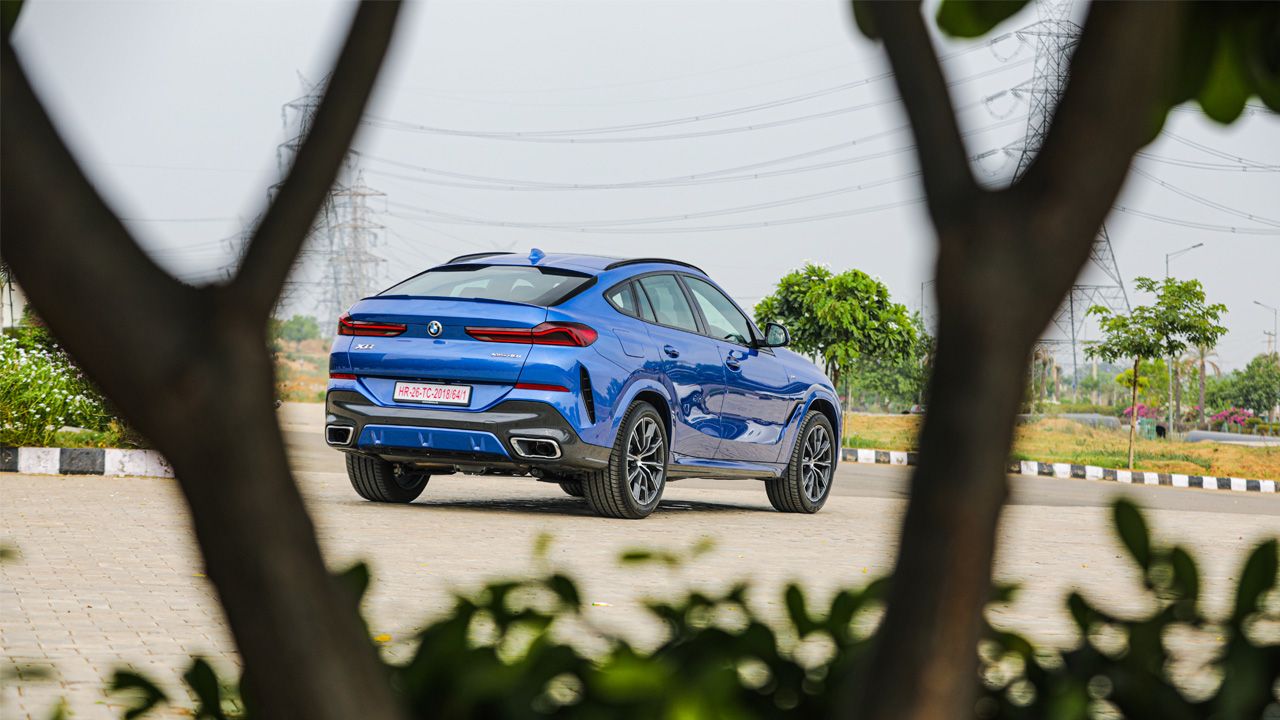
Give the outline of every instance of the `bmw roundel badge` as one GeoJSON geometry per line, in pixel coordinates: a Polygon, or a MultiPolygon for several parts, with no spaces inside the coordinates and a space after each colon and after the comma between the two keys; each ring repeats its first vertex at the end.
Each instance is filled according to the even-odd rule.
{"type": "Polygon", "coordinates": [[[429,336],[436,337],[442,333],[443,327],[439,321],[433,320],[428,323],[426,330],[429,336]]]}

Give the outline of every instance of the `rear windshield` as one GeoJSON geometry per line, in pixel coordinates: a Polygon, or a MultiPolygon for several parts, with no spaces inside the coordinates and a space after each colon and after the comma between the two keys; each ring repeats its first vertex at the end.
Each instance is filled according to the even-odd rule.
{"type": "Polygon", "coordinates": [[[496,300],[546,306],[555,304],[591,280],[591,275],[555,268],[495,265],[451,265],[433,269],[408,279],[379,294],[385,296],[432,297],[496,300]]]}

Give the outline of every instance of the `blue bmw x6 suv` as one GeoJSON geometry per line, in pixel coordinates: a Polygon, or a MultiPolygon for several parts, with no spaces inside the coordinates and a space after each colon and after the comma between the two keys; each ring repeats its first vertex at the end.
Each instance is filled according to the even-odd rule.
{"type": "Polygon", "coordinates": [[[643,518],[657,507],[666,482],[694,476],[763,479],[772,506],[783,512],[815,513],[827,499],[839,453],[840,405],[831,383],[815,365],[783,347],[790,341],[786,328],[771,322],[763,331],[698,268],[678,261],[544,253],[535,249],[530,254],[486,253],[461,256],[358,302],[340,320],[330,360],[325,436],[328,444],[345,452],[350,481],[358,495],[378,502],[410,502],[422,493],[431,475],[465,472],[531,476],[559,484],[567,494],[584,498],[601,516],[643,518]]]}

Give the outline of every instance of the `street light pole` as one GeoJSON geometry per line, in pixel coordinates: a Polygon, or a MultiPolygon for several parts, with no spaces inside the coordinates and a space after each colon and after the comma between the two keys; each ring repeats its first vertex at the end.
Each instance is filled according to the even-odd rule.
{"type": "Polygon", "coordinates": [[[1280,349],[1280,338],[1277,334],[1280,329],[1280,309],[1265,304],[1255,299],[1254,304],[1269,310],[1273,313],[1273,324],[1272,341],[1278,343],[1277,349],[1280,349]]]}
{"type": "MultiPolygon", "coordinates": [[[[1273,313],[1273,329],[1271,339],[1277,355],[1280,356],[1280,327],[1280,308],[1274,307],[1255,300],[1254,304],[1269,310],[1273,313]]],[[[1270,422],[1276,422],[1278,418],[1274,416],[1274,407],[1269,409],[1270,422]]]]}
{"type": "MultiPolygon", "coordinates": [[[[1170,355],[1167,359],[1168,393],[1168,402],[1167,415],[1168,423],[1166,437],[1171,438],[1175,428],[1173,415],[1174,409],[1173,365],[1174,359],[1170,355]]],[[[1198,243],[1183,249],[1165,255],[1165,280],[1170,279],[1170,260],[1203,246],[1203,243],[1198,243]]]]}

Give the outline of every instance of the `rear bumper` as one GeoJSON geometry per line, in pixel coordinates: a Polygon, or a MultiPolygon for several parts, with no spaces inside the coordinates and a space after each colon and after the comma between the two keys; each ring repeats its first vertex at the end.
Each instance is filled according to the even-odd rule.
{"type": "MultiPolygon", "coordinates": [[[[387,407],[375,404],[359,392],[335,389],[328,393],[326,399],[326,427],[351,428],[349,443],[335,443],[326,430],[328,444],[340,450],[376,456],[390,461],[471,470],[526,473],[541,470],[552,472],[600,470],[607,466],[611,449],[585,443],[557,409],[547,403],[525,400],[507,400],[483,411],[466,412],[428,407],[417,408],[387,407]],[[554,441],[560,457],[544,459],[524,457],[513,443],[513,439],[554,441]]],[[[346,433],[336,431],[337,440],[346,433]]],[[[527,452],[531,444],[521,443],[527,452]]]]}

